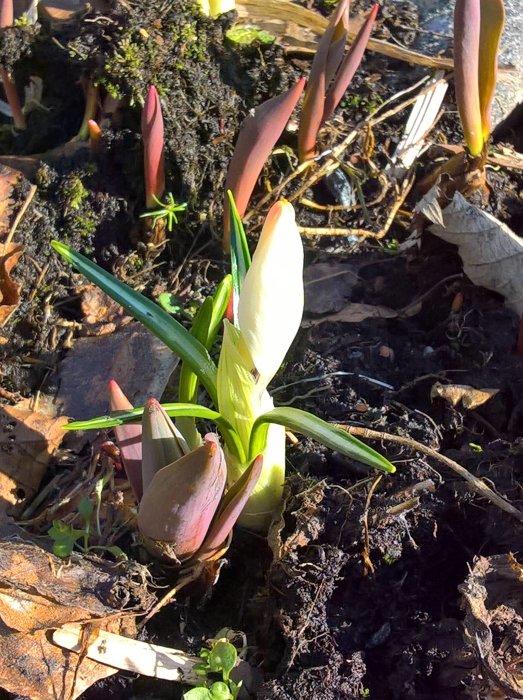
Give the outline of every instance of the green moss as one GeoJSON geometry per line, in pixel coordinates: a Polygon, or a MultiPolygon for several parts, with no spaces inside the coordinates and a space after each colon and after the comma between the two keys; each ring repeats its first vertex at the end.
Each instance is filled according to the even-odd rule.
{"type": "Polygon", "coordinates": [[[64,213],[66,213],[71,210],[78,210],[81,206],[83,201],[89,196],[89,192],[85,187],[81,179],[78,175],[73,175],[65,181],[63,187],[63,194],[65,202],[64,213]]]}

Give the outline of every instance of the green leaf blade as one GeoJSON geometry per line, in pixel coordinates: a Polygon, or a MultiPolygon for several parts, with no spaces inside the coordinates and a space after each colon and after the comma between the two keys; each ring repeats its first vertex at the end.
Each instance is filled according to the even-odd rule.
{"type": "Polygon", "coordinates": [[[57,241],[52,241],[51,246],[66,260],[73,265],[86,277],[126,310],[130,314],[147,328],[189,365],[207,390],[212,400],[216,404],[216,367],[205,347],[180,324],[157,304],[120,281],[84,256],[64,244],[57,241]]]}
{"type": "Polygon", "coordinates": [[[255,422],[251,437],[250,454],[251,458],[263,450],[265,442],[268,423],[274,423],[283,425],[293,431],[306,435],[332,449],[372,467],[388,473],[393,473],[397,470],[387,459],[358,439],[346,432],[307,412],[292,407],[280,407],[260,416],[255,422]]]}

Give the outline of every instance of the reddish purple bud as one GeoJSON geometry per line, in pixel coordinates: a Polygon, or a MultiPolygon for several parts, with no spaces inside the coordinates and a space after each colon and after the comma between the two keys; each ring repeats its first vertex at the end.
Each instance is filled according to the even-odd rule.
{"type": "MultiPolygon", "coordinates": [[[[117,427],[114,429],[116,440],[120,450],[120,454],[126,474],[138,502],[142,496],[142,428],[140,424],[126,424],[117,427]]],[[[126,411],[132,409],[133,407],[115,380],[110,380],[109,385],[110,411],[126,411]]]]}
{"type": "Polygon", "coordinates": [[[226,467],[224,455],[215,435],[206,435],[205,444],[157,472],[146,491],[139,506],[138,526],[142,535],[153,543],[170,543],[174,553],[179,560],[187,560],[198,552],[208,532],[212,520],[220,504],[226,483],[226,467]]]}
{"type": "Polygon", "coordinates": [[[322,119],[322,124],[330,117],[338,105],[350,84],[362,60],[379,8],[377,3],[373,7],[354,40],[350,49],[343,60],[331,85],[328,89],[326,95],[322,119]]]}
{"type": "Polygon", "coordinates": [[[157,205],[154,198],[161,199],[165,190],[164,141],[164,127],[161,106],[157,90],[152,84],[148,89],[142,114],[141,126],[144,152],[144,168],[146,205],[148,209],[153,209],[157,205]]]}
{"type": "MultiPolygon", "coordinates": [[[[229,167],[225,184],[225,191],[231,190],[240,216],[244,215],[257,180],[266,161],[284,129],[301,95],[305,85],[305,79],[301,78],[295,86],[286,92],[263,103],[254,110],[243,122],[229,167]]],[[[226,194],[224,209],[224,248],[228,251],[230,242],[229,213],[228,199],[226,194]]]]}

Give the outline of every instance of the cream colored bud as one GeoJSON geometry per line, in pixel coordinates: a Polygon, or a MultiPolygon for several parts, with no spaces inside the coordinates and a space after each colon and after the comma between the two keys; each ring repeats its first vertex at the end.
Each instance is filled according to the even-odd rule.
{"type": "Polygon", "coordinates": [[[264,388],[279,369],[298,330],[303,315],[303,246],[295,220],[294,209],[289,202],[282,200],[273,205],[267,217],[249,269],[242,286],[238,308],[238,319],[242,344],[239,348],[243,356],[247,350],[253,365],[251,369],[260,375],[260,386],[264,388]]]}

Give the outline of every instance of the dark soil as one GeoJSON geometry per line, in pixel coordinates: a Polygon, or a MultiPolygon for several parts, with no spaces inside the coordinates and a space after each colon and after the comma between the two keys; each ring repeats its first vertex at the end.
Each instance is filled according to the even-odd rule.
{"type": "MultiPolygon", "coordinates": [[[[289,87],[309,64],[299,57],[288,61],[277,46],[237,49],[223,38],[233,16],[213,22],[199,16],[193,4],[179,1],[142,3],[130,1],[54,33],[44,24],[36,30],[16,29],[8,42],[19,79],[35,73],[44,79],[43,107],[29,114],[27,133],[1,137],[6,155],[39,156],[18,163],[39,188],[17,230],[15,240],[27,247],[14,275],[23,286],[20,306],[3,330],[1,396],[28,397],[41,390],[53,396],[57,386],[57,367],[72,341],[88,332],[81,305],[80,279],[49,249],[52,238],[67,242],[151,297],[172,290],[186,307],[193,309],[212,291],[226,268],[220,252],[223,181],[240,123],[250,108],[289,87]],[[150,82],[158,86],[164,107],[168,189],[189,208],[171,237],[156,250],[137,216],[144,211],[139,105],[150,82]],[[98,81],[101,92],[125,99],[118,122],[105,127],[102,153],[94,159],[87,148],[41,156],[75,136],[82,120],[83,100],[80,78],[98,81]]],[[[195,652],[223,626],[244,631],[248,641],[248,660],[261,671],[260,700],[360,700],[464,700],[487,697],[480,665],[463,639],[463,613],[460,590],[476,557],[520,552],[522,523],[473,493],[455,473],[409,449],[385,440],[377,446],[398,467],[395,475],[379,477],[303,438],[288,450],[289,474],[282,525],[271,533],[272,552],[263,538],[238,530],[216,587],[203,598],[196,589],[165,609],[146,626],[146,639],[195,652]]],[[[358,243],[343,237],[306,239],[307,263],[352,264],[354,276],[340,276],[343,305],[351,301],[398,310],[398,318],[346,323],[328,321],[328,315],[342,307],[312,307],[313,287],[308,290],[310,310],[283,371],[274,382],[275,402],[309,410],[326,419],[409,437],[441,451],[490,484],[516,506],[522,507],[523,356],[516,351],[520,322],[497,295],[473,286],[463,275],[461,262],[453,247],[423,232],[419,246],[397,249],[412,233],[408,216],[399,216],[385,240],[358,243]],[[497,396],[471,412],[430,397],[435,382],[499,389],[497,396]],[[401,313],[418,299],[421,303],[415,315],[401,313]]],[[[376,104],[416,81],[424,71],[375,54],[367,57],[331,127],[324,132],[325,147],[339,142],[376,104]]],[[[385,168],[406,118],[401,112],[375,129],[373,148],[360,137],[344,158],[363,175],[363,196],[373,199],[380,186],[375,170],[385,168]]],[[[512,172],[489,172],[490,193],[483,205],[520,234],[523,220],[522,177],[512,172]]],[[[84,698],[181,698],[179,686],[122,673],[86,691],[84,698]]],[[[386,9],[377,34],[410,43],[415,37],[416,16],[410,3],[386,9]]],[[[334,216],[297,206],[298,221],[305,226],[367,227],[362,208],[334,216]]],[[[434,140],[460,142],[454,113],[440,120],[434,140]]],[[[268,165],[264,174],[274,184],[288,172],[289,163],[281,155],[268,165]]],[[[386,219],[392,193],[370,212],[376,231],[386,219]]],[[[332,189],[321,183],[306,193],[317,202],[333,203],[332,189]]],[[[91,447],[84,442],[68,445],[70,461],[89,458],[91,447]]],[[[159,567],[152,567],[159,585],[171,584],[159,567]]],[[[16,194],[22,203],[30,185],[25,181],[16,194]]],[[[255,236],[262,220],[254,218],[249,229],[255,236]]],[[[403,208],[411,210],[417,199],[413,193],[403,208]]],[[[294,135],[287,133],[283,141],[295,147],[294,135]]],[[[419,174],[433,167],[426,157],[419,174]]]]}

